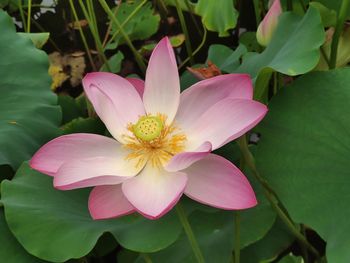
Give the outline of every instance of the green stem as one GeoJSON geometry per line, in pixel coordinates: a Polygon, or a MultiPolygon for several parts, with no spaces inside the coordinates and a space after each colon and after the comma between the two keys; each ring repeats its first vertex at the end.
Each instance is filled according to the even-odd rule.
{"type": "Polygon", "coordinates": [[[84,46],[93,71],[97,71],[97,69],[93,61],[91,53],[88,45],[83,31],[81,26],[79,22],[79,18],[78,18],[76,10],[74,5],[73,0],[69,0],[70,6],[75,20],[78,26],[78,29],[84,46]]]}
{"type": "Polygon", "coordinates": [[[185,212],[183,208],[179,202],[176,206],[176,210],[180,221],[183,227],[188,239],[198,263],[204,263],[205,261],[197,241],[195,237],[192,229],[188,220],[185,212]]]}
{"type": "MultiPolygon", "coordinates": [[[[307,248],[306,250],[305,246],[301,246],[301,251],[304,259],[304,263],[308,263],[309,262],[309,258],[307,248]]],[[[306,234],[305,227],[303,224],[300,224],[301,233],[302,233],[305,238],[306,238],[306,234]]]]}
{"type": "Polygon", "coordinates": [[[32,0],[28,0],[28,9],[27,24],[27,31],[25,32],[30,33],[31,25],[31,16],[32,4],[32,0]]]}
{"type": "Polygon", "coordinates": [[[146,66],[141,56],[133,45],[130,39],[121,26],[121,25],[117,19],[114,15],[112,11],[109,7],[105,0],[99,0],[100,5],[101,5],[110,18],[120,31],[120,32],[134,55],[135,58],[138,65],[143,73],[145,73],[146,69],[146,66]]]}
{"type": "Polygon", "coordinates": [[[262,20],[261,15],[259,4],[259,0],[253,0],[254,8],[254,10],[255,14],[257,29],[261,21],[262,20]]]}
{"type": "Polygon", "coordinates": [[[326,62],[329,69],[331,66],[331,64],[329,59],[327,55],[325,50],[324,49],[322,45],[320,48],[321,54],[326,62]]]}
{"type": "Polygon", "coordinates": [[[27,25],[26,20],[24,14],[22,2],[22,0],[19,0],[18,2],[18,6],[20,13],[20,14],[22,21],[23,25],[23,29],[26,33],[27,31],[27,25]]]}
{"type": "Polygon", "coordinates": [[[252,172],[255,177],[264,188],[264,194],[267,199],[270,203],[272,207],[291,233],[308,249],[318,258],[320,257],[318,252],[306,239],[299,231],[295,224],[293,222],[290,217],[285,210],[280,207],[284,207],[283,206],[280,200],[275,192],[269,185],[266,180],[262,178],[256,168],[255,161],[253,156],[248,148],[248,144],[245,135],[238,139],[238,144],[243,155],[246,161],[246,163],[252,172]]]}
{"type": "Polygon", "coordinates": [[[190,64],[193,65],[194,63],[194,61],[192,49],[191,45],[188,31],[185,19],[181,8],[179,0],[175,0],[175,3],[177,12],[180,22],[182,30],[185,35],[185,44],[188,55],[190,59],[190,64]]]}
{"type": "Polygon", "coordinates": [[[293,1],[291,0],[287,0],[287,11],[293,11],[293,1]]]}
{"type": "Polygon", "coordinates": [[[306,5],[305,6],[304,0],[299,0],[301,6],[304,12],[308,11],[307,10],[306,5]]]}
{"type": "Polygon", "coordinates": [[[334,69],[336,66],[337,54],[339,39],[341,35],[343,28],[344,23],[346,19],[349,8],[350,2],[350,0],[343,0],[340,9],[335,30],[332,41],[331,46],[330,65],[330,69],[334,69]]]}
{"type": "Polygon", "coordinates": [[[185,0],[186,7],[188,8],[192,21],[196,28],[196,29],[201,37],[203,36],[203,33],[194,15],[194,10],[193,5],[188,1],[190,0],[185,0]]]}
{"type": "MultiPolygon", "coordinates": [[[[105,46],[109,45],[116,37],[120,32],[120,28],[124,28],[124,27],[138,12],[147,1],[148,0],[143,0],[130,14],[123,22],[120,26],[121,27],[115,31],[115,32],[105,46]]],[[[115,16],[114,13],[113,15],[115,16]]]]}
{"type": "Polygon", "coordinates": [[[240,215],[239,211],[236,211],[234,214],[234,221],[235,231],[234,254],[235,258],[234,262],[236,263],[240,263],[240,215]]]}
{"type": "Polygon", "coordinates": [[[150,256],[144,253],[141,253],[141,257],[143,258],[146,263],[152,263],[152,261],[150,257],[148,257],[150,256]]]}
{"type": "MultiPolygon", "coordinates": [[[[205,27],[203,27],[204,33],[201,43],[199,45],[193,53],[193,55],[196,55],[204,45],[206,41],[207,35],[207,31],[205,27]]],[[[180,69],[189,61],[190,57],[188,57],[180,64],[179,69],[180,69]]]]}
{"type": "Polygon", "coordinates": [[[107,57],[105,56],[101,41],[94,23],[82,1],[83,0],[79,0],[79,3],[82,10],[86,19],[88,22],[90,29],[91,32],[95,41],[96,47],[98,51],[100,57],[106,66],[108,71],[111,71],[111,69],[109,65],[107,57]]]}
{"type": "Polygon", "coordinates": [[[295,225],[282,210],[278,205],[273,199],[269,193],[266,190],[264,191],[265,195],[269,201],[279,217],[283,222],[288,229],[298,240],[300,242],[318,258],[320,258],[320,256],[318,252],[307,240],[299,231],[295,225]]]}
{"type": "Polygon", "coordinates": [[[278,75],[279,73],[277,72],[272,73],[274,74],[273,89],[273,95],[276,95],[278,90],[278,75]]]}
{"type": "Polygon", "coordinates": [[[166,20],[168,15],[168,10],[166,5],[163,0],[156,0],[156,4],[158,5],[159,12],[163,20],[166,20]]]}

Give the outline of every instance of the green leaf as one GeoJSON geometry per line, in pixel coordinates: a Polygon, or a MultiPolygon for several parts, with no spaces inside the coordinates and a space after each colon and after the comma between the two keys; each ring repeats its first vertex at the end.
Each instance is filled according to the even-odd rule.
{"type": "Polygon", "coordinates": [[[349,86],[350,80],[350,68],[326,72],[314,72],[298,78],[292,85],[284,88],[272,99],[269,105],[269,113],[263,121],[259,131],[261,136],[256,155],[258,168],[261,173],[275,190],[293,218],[296,222],[303,223],[316,230],[327,243],[326,251],[329,262],[347,262],[350,257],[350,252],[348,248],[350,244],[350,227],[348,219],[350,215],[349,205],[350,201],[350,180],[349,173],[350,139],[349,135],[350,125],[348,114],[349,110],[350,92],[349,86]]]}
{"type": "Polygon", "coordinates": [[[245,248],[241,252],[241,261],[245,263],[251,263],[262,262],[266,263],[269,262],[273,262],[279,255],[282,252],[289,247],[294,240],[294,237],[290,233],[285,227],[284,223],[277,219],[275,223],[268,233],[259,241],[245,248]]]}
{"type": "Polygon", "coordinates": [[[0,98],[0,164],[9,164],[14,170],[25,160],[29,159],[35,150],[37,150],[41,145],[59,134],[58,126],[61,120],[61,115],[59,107],[57,105],[57,97],[51,92],[50,88],[51,80],[48,74],[48,59],[45,53],[35,48],[30,40],[22,37],[17,34],[11,18],[4,11],[0,10],[0,33],[1,37],[0,46],[0,90],[2,95],[0,98]]]}
{"type": "Polygon", "coordinates": [[[62,127],[64,134],[79,133],[90,133],[104,135],[104,134],[106,130],[105,126],[101,120],[96,118],[83,118],[79,117],[79,118],[74,119],[62,127]]]}
{"type": "Polygon", "coordinates": [[[64,124],[71,121],[76,118],[80,117],[84,115],[84,111],[80,108],[76,100],[73,98],[67,95],[59,95],[58,98],[58,103],[61,107],[62,113],[62,123],[64,124]]]}
{"type": "Polygon", "coordinates": [[[321,16],[322,22],[324,26],[325,27],[329,27],[333,26],[334,27],[336,25],[337,15],[336,11],[328,8],[321,4],[322,3],[315,2],[311,2],[309,5],[318,10],[321,16]]]}
{"type": "MultiPolygon", "coordinates": [[[[112,73],[118,73],[121,69],[122,60],[124,59],[124,56],[122,52],[120,51],[117,52],[117,53],[112,56],[108,59],[108,64],[110,67],[112,73]]],[[[106,64],[103,64],[100,70],[101,71],[108,72],[108,70],[106,64]]]]}
{"type": "MultiPolygon", "coordinates": [[[[151,4],[152,3],[148,2],[142,6],[142,7],[122,28],[129,37],[131,41],[136,40],[143,40],[148,38],[157,32],[159,27],[160,20],[160,16],[157,14],[155,14],[151,4]]],[[[130,2],[123,2],[118,8],[116,17],[121,24],[127,19],[137,6],[139,6],[142,0],[137,0],[130,2]]],[[[119,45],[125,43],[125,39],[119,33],[114,40],[119,45]]],[[[118,31],[117,27],[112,23],[111,35],[118,31]]]]}
{"type": "Polygon", "coordinates": [[[229,36],[228,30],[235,28],[237,21],[238,15],[238,11],[234,8],[232,0],[222,0],[218,1],[208,0],[199,0],[195,7],[195,12],[202,17],[202,22],[208,30],[218,32],[220,37],[224,37],[229,36]]]}
{"type": "Polygon", "coordinates": [[[222,71],[230,73],[234,71],[239,67],[240,63],[240,59],[243,55],[247,53],[247,50],[243,44],[239,45],[234,51],[228,47],[223,45],[215,44],[209,47],[208,53],[207,62],[210,61],[214,63],[222,71]]]}
{"type": "Polygon", "coordinates": [[[106,232],[112,233],[120,244],[127,249],[143,252],[153,252],[158,251],[172,244],[179,236],[181,232],[181,227],[176,215],[172,212],[158,220],[148,220],[137,214],[109,220],[92,220],[87,207],[89,189],[85,189],[70,191],[63,191],[55,190],[52,185],[52,179],[31,169],[25,162],[20,168],[12,181],[3,180],[1,191],[7,221],[10,229],[22,246],[30,253],[40,258],[55,262],[61,262],[73,258],[79,258],[90,252],[101,235],[106,232]]]}
{"type": "Polygon", "coordinates": [[[256,36],[256,32],[245,32],[241,34],[239,38],[239,43],[244,45],[248,50],[250,52],[256,52],[260,50],[261,48],[261,47],[257,41],[256,36]]]}
{"type": "MultiPolygon", "coordinates": [[[[319,47],[324,43],[324,31],[320,16],[317,10],[311,7],[303,17],[290,12],[283,13],[279,18],[279,23],[270,43],[267,47],[261,54],[255,53],[248,53],[244,59],[242,64],[235,72],[249,73],[253,79],[257,78],[259,74],[270,74],[274,70],[287,75],[293,76],[305,73],[312,70],[317,64],[320,56],[319,51],[319,47]]],[[[261,98],[266,90],[256,90],[255,98],[261,98]]]]}
{"type": "Polygon", "coordinates": [[[43,263],[45,262],[29,254],[23,248],[18,242],[9,230],[5,220],[5,217],[3,211],[0,211],[0,242],[1,246],[0,251],[0,257],[2,260],[6,260],[6,263],[18,263],[22,262],[29,263],[43,263]]]}
{"type": "MultiPolygon", "coordinates": [[[[189,214],[189,220],[204,257],[207,263],[225,262],[229,262],[232,255],[234,235],[234,212],[221,210],[202,205],[198,205],[193,201],[185,199],[184,206],[189,214]]],[[[274,223],[276,215],[263,195],[261,188],[253,178],[252,183],[258,199],[258,205],[254,208],[240,211],[240,230],[241,238],[240,242],[241,248],[246,247],[264,237],[274,223]]],[[[155,263],[160,263],[164,262],[175,263],[179,262],[186,263],[191,263],[196,261],[186,236],[183,232],[181,237],[172,245],[162,251],[149,255],[155,263]]]]}
{"type": "Polygon", "coordinates": [[[18,35],[19,35],[26,38],[30,39],[32,41],[36,48],[40,49],[45,45],[48,40],[50,36],[50,33],[48,32],[44,32],[46,33],[18,33],[18,35]]]}

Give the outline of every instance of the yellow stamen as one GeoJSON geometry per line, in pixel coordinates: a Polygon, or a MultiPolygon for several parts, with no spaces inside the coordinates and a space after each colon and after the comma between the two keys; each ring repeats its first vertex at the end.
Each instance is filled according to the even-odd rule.
{"type": "Polygon", "coordinates": [[[133,135],[123,135],[127,143],[123,146],[131,152],[126,156],[126,160],[138,159],[136,166],[139,167],[143,166],[146,162],[150,162],[155,167],[160,167],[166,165],[171,158],[176,154],[182,152],[185,148],[186,136],[180,129],[173,124],[169,125],[166,124],[166,116],[159,114],[156,116],[142,116],[136,124],[129,124],[128,129],[133,135]]]}

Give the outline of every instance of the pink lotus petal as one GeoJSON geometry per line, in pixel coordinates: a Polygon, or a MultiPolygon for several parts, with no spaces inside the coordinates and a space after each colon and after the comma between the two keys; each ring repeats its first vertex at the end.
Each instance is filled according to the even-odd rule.
{"type": "Polygon", "coordinates": [[[185,190],[185,194],[192,199],[197,201],[217,208],[230,210],[235,209],[245,209],[255,206],[257,202],[254,192],[249,182],[239,169],[226,159],[217,155],[211,154],[195,163],[184,171],[188,177],[188,182],[185,190]]]}
{"type": "Polygon", "coordinates": [[[119,184],[136,175],[140,170],[140,168],[136,168],[135,163],[131,163],[123,159],[103,157],[97,157],[93,158],[90,158],[74,160],[64,163],[59,169],[54,178],[54,187],[61,190],[65,190],[102,185],[106,185],[119,184]]]}
{"type": "Polygon", "coordinates": [[[111,73],[101,72],[96,72],[94,73],[89,73],[84,77],[83,82],[84,89],[89,99],[92,103],[96,112],[104,123],[109,131],[113,136],[115,138],[121,142],[124,142],[122,135],[128,133],[127,124],[136,122],[140,116],[145,114],[145,113],[142,101],[138,93],[131,83],[119,76],[111,73]]]}
{"type": "Polygon", "coordinates": [[[136,78],[126,78],[134,87],[139,94],[141,98],[143,97],[144,89],[145,84],[143,80],[136,78]]]}
{"type": "Polygon", "coordinates": [[[129,201],[135,208],[136,210],[144,216],[150,219],[156,219],[162,216],[170,210],[177,202],[180,198],[186,185],[187,179],[186,174],[179,172],[170,173],[161,168],[155,167],[148,163],[138,176],[126,181],[122,185],[122,189],[124,194],[129,201]]]}
{"type": "Polygon", "coordinates": [[[280,0],[274,0],[273,3],[268,12],[264,18],[259,25],[256,34],[258,43],[263,46],[267,46],[269,44],[278,24],[278,19],[282,11],[280,0]]]}
{"type": "Polygon", "coordinates": [[[180,105],[175,120],[182,126],[189,126],[213,105],[223,99],[227,98],[248,99],[252,99],[253,95],[253,87],[251,79],[248,74],[226,74],[211,78],[198,82],[180,94],[180,105]]]}
{"type": "Polygon", "coordinates": [[[207,110],[203,115],[193,122],[192,126],[184,128],[187,136],[188,144],[188,149],[195,149],[204,142],[207,141],[211,142],[213,149],[214,150],[231,141],[239,137],[254,127],[258,123],[260,122],[267,112],[267,107],[263,104],[253,100],[235,99],[228,98],[220,101],[207,110]]]}
{"type": "Polygon", "coordinates": [[[93,219],[105,219],[118,217],[132,213],[135,211],[134,207],[130,203],[125,197],[122,192],[121,185],[119,184],[117,185],[108,185],[96,186],[91,192],[89,198],[89,210],[91,215],[93,219]]]}
{"type": "Polygon", "coordinates": [[[58,170],[63,163],[77,159],[81,159],[85,158],[103,156],[107,157],[116,156],[116,158],[124,151],[121,144],[115,140],[101,135],[82,133],[74,134],[61,136],[52,140],[40,148],[34,155],[30,161],[30,166],[34,169],[46,174],[53,176],[58,170]]]}
{"type": "Polygon", "coordinates": [[[210,142],[204,142],[204,143],[192,152],[186,152],[180,153],[174,156],[173,157],[170,161],[165,168],[166,170],[170,172],[179,171],[184,169],[188,167],[195,162],[203,158],[208,155],[211,151],[212,150],[212,146],[210,142]]]}
{"type": "Polygon", "coordinates": [[[147,113],[154,115],[161,113],[167,115],[167,123],[171,123],[175,116],[179,105],[180,87],[178,71],[175,56],[171,45],[168,38],[165,37],[158,43],[153,52],[150,59],[146,74],[145,87],[143,98],[144,105],[147,113]]]}

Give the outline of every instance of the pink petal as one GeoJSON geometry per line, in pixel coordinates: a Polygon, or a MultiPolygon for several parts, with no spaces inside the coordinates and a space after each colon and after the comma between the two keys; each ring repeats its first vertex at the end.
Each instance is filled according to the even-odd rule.
{"type": "Polygon", "coordinates": [[[220,101],[207,110],[204,114],[194,121],[192,125],[188,127],[181,127],[184,129],[187,136],[189,151],[196,148],[204,142],[207,141],[211,142],[213,149],[214,150],[231,141],[239,137],[254,127],[258,123],[260,122],[267,112],[267,107],[263,104],[256,101],[243,99],[233,99],[229,98],[220,101]]]}
{"type": "Polygon", "coordinates": [[[125,197],[122,192],[121,185],[120,184],[116,185],[107,185],[97,186],[91,191],[88,204],[90,213],[93,219],[105,219],[118,217],[132,213],[136,210],[134,208],[130,203],[125,197]]]}
{"type": "Polygon", "coordinates": [[[141,98],[143,97],[144,89],[145,84],[143,80],[136,78],[126,78],[134,87],[139,94],[141,98]]]}
{"type": "Polygon", "coordinates": [[[170,210],[171,210],[180,198],[186,185],[187,179],[186,175],[184,173],[178,172],[171,173],[166,171],[161,168],[155,167],[149,164],[141,171],[139,175],[126,181],[122,185],[122,189],[124,194],[129,201],[135,208],[136,210],[144,216],[150,219],[156,219],[162,216],[170,210]]]}
{"type": "Polygon", "coordinates": [[[30,166],[34,169],[46,174],[53,176],[58,170],[63,163],[77,159],[101,156],[113,156],[118,155],[118,153],[124,151],[120,143],[113,139],[101,135],[80,133],[78,134],[73,134],[61,136],[52,140],[40,148],[34,155],[30,161],[30,166]]]}
{"type": "Polygon", "coordinates": [[[223,99],[227,98],[248,99],[252,99],[253,95],[253,87],[251,79],[248,74],[225,74],[198,82],[181,93],[179,109],[175,119],[181,125],[187,126],[197,119],[213,105],[223,99]]]}
{"type": "Polygon", "coordinates": [[[161,113],[167,115],[167,122],[171,123],[176,114],[179,103],[180,91],[180,87],[178,71],[175,56],[171,45],[168,38],[166,36],[158,43],[153,52],[150,59],[146,74],[145,87],[143,98],[144,105],[147,113],[154,115],[161,113]]]}
{"type": "Polygon", "coordinates": [[[66,190],[102,185],[106,185],[119,184],[136,175],[141,170],[129,162],[121,158],[101,157],[95,157],[93,158],[88,158],[69,161],[63,164],[55,175],[54,178],[54,187],[61,190],[66,190]]]}
{"type": "Polygon", "coordinates": [[[89,73],[84,77],[83,82],[84,89],[96,112],[104,123],[109,131],[113,136],[115,138],[121,142],[124,142],[122,135],[128,133],[127,127],[128,123],[134,123],[145,113],[142,101],[136,89],[132,86],[130,82],[119,76],[111,73],[101,72],[96,72],[94,73],[89,73]]]}
{"type": "Polygon", "coordinates": [[[188,177],[188,182],[185,190],[185,194],[192,199],[205,204],[222,209],[232,210],[233,209],[245,209],[255,206],[257,202],[254,192],[249,182],[239,169],[230,162],[222,157],[211,153],[210,155],[195,163],[185,170],[188,177]]]}
{"type": "Polygon", "coordinates": [[[212,146],[210,142],[205,142],[195,150],[192,152],[185,152],[175,155],[170,161],[165,168],[167,171],[172,172],[182,170],[188,167],[195,162],[203,158],[208,155],[211,151],[212,150],[212,146]]]}
{"type": "Polygon", "coordinates": [[[262,46],[266,46],[269,44],[278,24],[278,20],[279,16],[282,12],[281,3],[280,5],[280,0],[274,0],[273,3],[268,12],[264,18],[259,25],[257,30],[256,37],[257,35],[257,40],[262,46]]]}

